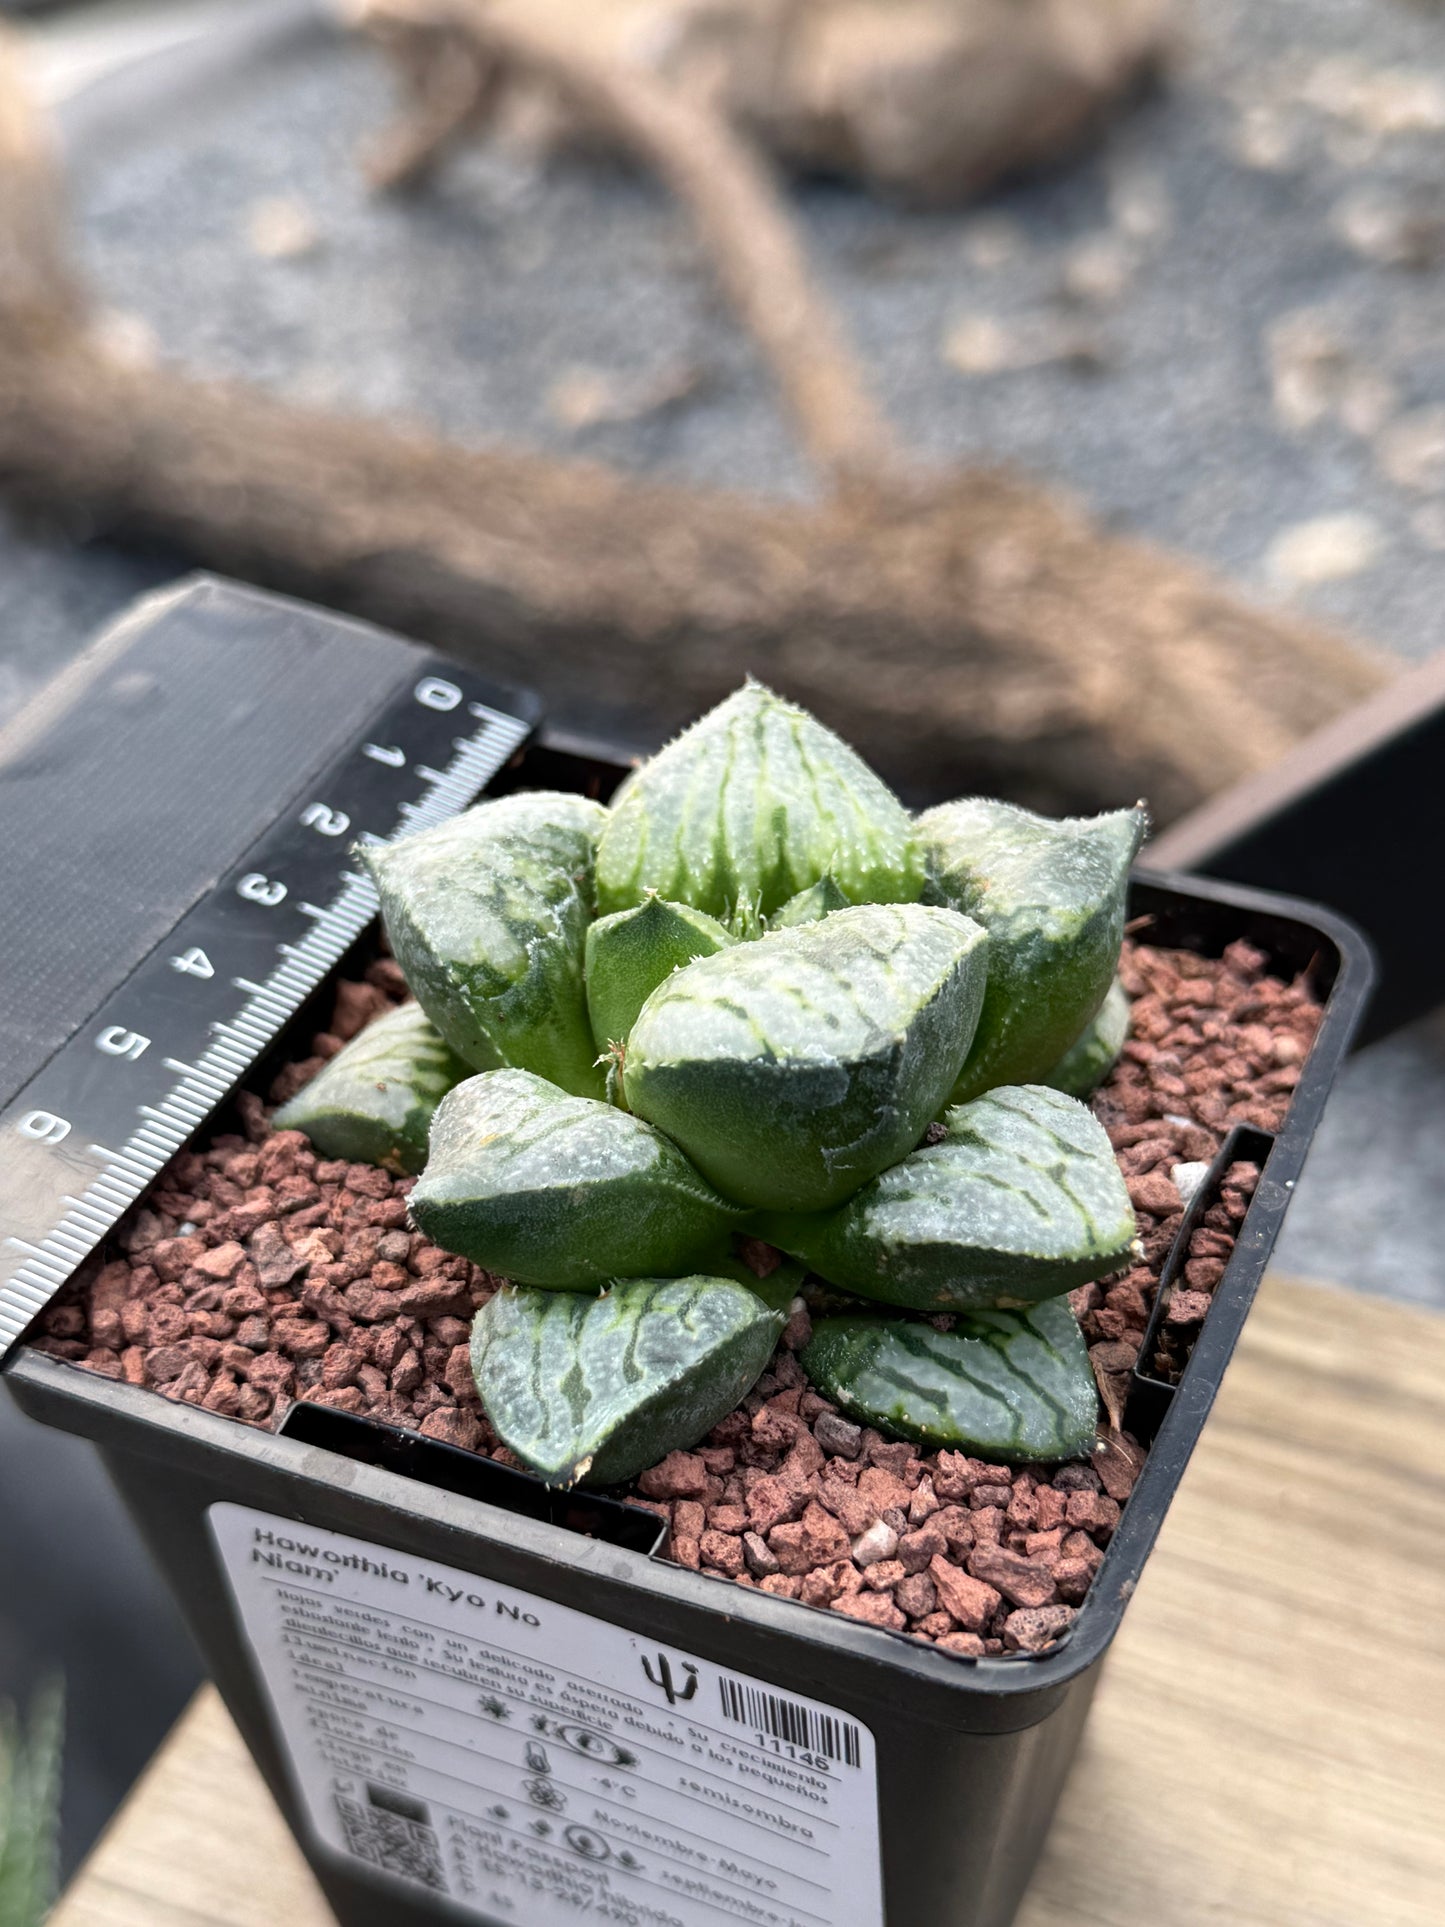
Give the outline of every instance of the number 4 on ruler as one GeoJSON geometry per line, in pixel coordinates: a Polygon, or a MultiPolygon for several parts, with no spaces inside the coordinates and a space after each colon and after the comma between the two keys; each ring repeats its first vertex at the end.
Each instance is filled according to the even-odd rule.
{"type": "Polygon", "coordinates": [[[204,950],[198,947],[193,947],[186,950],[183,954],[170,957],[169,962],[172,968],[182,973],[208,979],[214,976],[214,967],[204,950]]]}

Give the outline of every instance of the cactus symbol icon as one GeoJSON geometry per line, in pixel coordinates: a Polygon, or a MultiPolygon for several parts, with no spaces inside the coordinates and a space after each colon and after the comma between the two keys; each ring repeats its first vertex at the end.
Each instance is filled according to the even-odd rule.
{"type": "Polygon", "coordinates": [[[664,1693],[670,1705],[693,1699],[698,1687],[697,1667],[690,1662],[684,1662],[682,1669],[687,1678],[685,1684],[679,1685],[675,1680],[670,1660],[665,1654],[659,1653],[657,1657],[658,1671],[654,1672],[651,1660],[645,1656],[640,1660],[646,1679],[664,1693]]]}

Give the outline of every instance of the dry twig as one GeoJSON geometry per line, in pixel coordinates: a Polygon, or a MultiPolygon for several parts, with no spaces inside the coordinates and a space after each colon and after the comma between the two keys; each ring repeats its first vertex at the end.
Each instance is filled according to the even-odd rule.
{"type": "Polygon", "coordinates": [[[700,103],[685,102],[645,73],[601,59],[559,35],[542,9],[508,0],[363,0],[361,19],[399,34],[409,26],[422,36],[470,42],[492,71],[498,66],[543,76],[648,165],[688,209],[729,301],[767,359],[804,446],[825,478],[840,488],[882,486],[901,472],[902,458],[829,304],[821,298],[808,271],[797,234],[760,159],[718,115],[700,103]]]}
{"type": "Polygon", "coordinates": [[[63,197],[49,134],[24,82],[23,57],[18,37],[0,23],[0,323],[15,339],[42,342],[77,326],[84,308],[80,285],[65,255],[63,197]]]}
{"type": "MultiPolygon", "coordinates": [[[[30,212],[57,199],[36,140],[9,136],[0,160],[0,368],[0,487],[10,498],[81,516],[87,527],[162,538],[209,565],[365,614],[541,687],[672,727],[753,669],[842,728],[913,792],[995,787],[1046,806],[1101,804],[1147,792],[1163,819],[1255,768],[1377,685],[1380,668],[1330,634],[1247,606],[1197,567],[1112,536],[1035,486],[985,471],[941,478],[924,490],[846,497],[820,510],[627,478],[605,467],[510,451],[469,451],[417,431],[311,413],[246,388],[117,364],[82,326],[59,230],[30,212]]],[[[0,59],[0,126],[28,127],[14,67],[0,59]]],[[[635,116],[671,168],[673,119],[649,98],[635,116]]],[[[816,396],[825,461],[861,444],[829,435],[816,396]]],[[[801,264],[781,208],[772,208],[772,225],[801,264]]]]}
{"type": "MultiPolygon", "coordinates": [[[[1171,0],[529,0],[527,20],[546,24],[574,56],[649,72],[687,100],[703,100],[782,165],[846,178],[899,198],[937,204],[967,198],[1006,175],[1059,159],[1162,62],[1170,36],[1171,0]]],[[[574,92],[563,98],[528,71],[494,74],[468,98],[465,62],[441,62],[419,74],[410,49],[392,42],[404,61],[411,110],[389,148],[394,185],[420,178],[467,129],[518,110],[533,141],[592,146],[615,130],[595,123],[574,92]]]]}

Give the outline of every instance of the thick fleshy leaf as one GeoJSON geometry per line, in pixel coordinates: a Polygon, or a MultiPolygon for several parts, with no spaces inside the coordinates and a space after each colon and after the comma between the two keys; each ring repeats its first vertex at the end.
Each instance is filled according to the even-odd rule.
{"type": "Polygon", "coordinates": [[[1100,1008],[1114,975],[1122,941],[1128,871],[1147,827],[1142,807],[1084,819],[1048,819],[1012,805],[984,799],[968,799],[937,807],[918,818],[917,831],[936,898],[981,922],[990,935],[989,981],[972,1049],[952,1095],[960,1103],[997,1085],[1034,1082],[1047,1076],[1100,1008]]]}
{"type": "Polygon", "coordinates": [[[1128,1035],[1131,1013],[1130,1001],[1117,977],[1110,987],[1103,1004],[1077,1041],[1043,1081],[1051,1087],[1079,1099],[1087,1099],[1109,1073],[1118,1059],[1128,1035]]]}
{"type": "Polygon", "coordinates": [[[824,916],[847,906],[847,900],[830,874],[788,900],[769,920],[769,927],[775,929],[790,928],[817,921],[824,916]]]}
{"type": "Polygon", "coordinates": [[[302,1130],[326,1158],[371,1163],[408,1176],[420,1172],[427,1160],[429,1130],[436,1107],[451,1088],[470,1075],[470,1067],[451,1051],[419,1006],[410,1002],[375,1019],[320,1070],[273,1118],[274,1128],[302,1130]]]}
{"type": "Polygon", "coordinates": [[[625,1041],[641,1008],[654,989],[678,968],[697,957],[713,954],[732,945],[734,939],[722,925],[703,911],[650,896],[642,905],[600,919],[587,930],[585,953],[586,992],[594,1040],[600,1052],[625,1041]]]}
{"type": "Polygon", "coordinates": [[[628,1042],[622,1082],[628,1106],[674,1138],[720,1191],[746,1205],[815,1211],[836,1203],[909,1150],[944,1101],[969,1046],[986,975],[986,939],[978,926],[948,910],[911,905],[854,907],[690,964],[663,983],[643,1007],[628,1042]]]}
{"type": "Polygon", "coordinates": [[[703,1276],[672,1279],[636,1279],[618,1284],[599,1298],[509,1288],[497,1293],[477,1315],[472,1334],[472,1367],[483,1406],[502,1441],[550,1485],[609,1484],[631,1477],[675,1449],[694,1445],[746,1395],[768,1361],[784,1320],[754,1292],[732,1280],[703,1276]]]}
{"type": "Polygon", "coordinates": [[[913,901],[923,882],[908,815],[889,790],[848,746],[805,711],[751,680],[635,772],[616,801],[598,847],[597,881],[599,908],[607,914],[639,904],[650,890],[729,922],[737,915],[766,917],[828,874],[847,903],[913,901]]]}
{"type": "Polygon", "coordinates": [[[1083,1455],[1093,1443],[1098,1413],[1097,1393],[1086,1346],[1066,1297],[1057,1297],[1023,1312],[981,1312],[960,1317],[952,1331],[940,1332],[926,1322],[884,1317],[844,1317],[819,1320],[800,1360],[813,1383],[846,1412],[889,1435],[1013,1462],[1056,1461],[1083,1455]]]}
{"type": "Polygon", "coordinates": [[[642,1120],[601,1101],[572,1097],[529,1072],[486,1072],[459,1085],[440,1105],[432,1124],[430,1159],[408,1202],[414,1222],[438,1244],[516,1282],[562,1290],[592,1290],[614,1278],[682,1273],[724,1242],[740,1217],[667,1137],[642,1120]]]}
{"type": "Polygon", "coordinates": [[[1005,1087],[946,1113],[944,1140],[915,1150],[825,1218],[764,1218],[757,1227],[765,1238],[791,1252],[832,1283],[881,1302],[929,1312],[1020,1306],[1050,1298],[1117,1269],[1125,1262],[1137,1229],[1125,1182],[1104,1129],[1081,1103],[1043,1086],[1005,1087]]]}
{"type": "Polygon", "coordinates": [[[600,805],[575,795],[540,790],[491,801],[398,843],[370,846],[363,852],[379,894],[388,936],[411,990],[449,1045],[475,1069],[509,1066],[530,1070],[579,1095],[601,1095],[604,1086],[586,1010],[583,979],[585,934],[593,912],[594,843],[607,814],[600,805]]]}

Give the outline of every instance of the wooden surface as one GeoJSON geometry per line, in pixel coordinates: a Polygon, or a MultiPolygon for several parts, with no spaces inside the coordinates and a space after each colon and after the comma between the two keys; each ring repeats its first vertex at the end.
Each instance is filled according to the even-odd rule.
{"type": "MultiPolygon", "coordinates": [[[[1439,1927],[1445,1905],[1445,1318],[1368,1298],[1271,1279],[1118,1640],[1049,1845],[1016,1927],[1439,1927]]],[[[327,1927],[330,1917],[218,1700],[208,1689],[194,1703],[52,1918],[56,1927],[327,1927]]]]}

